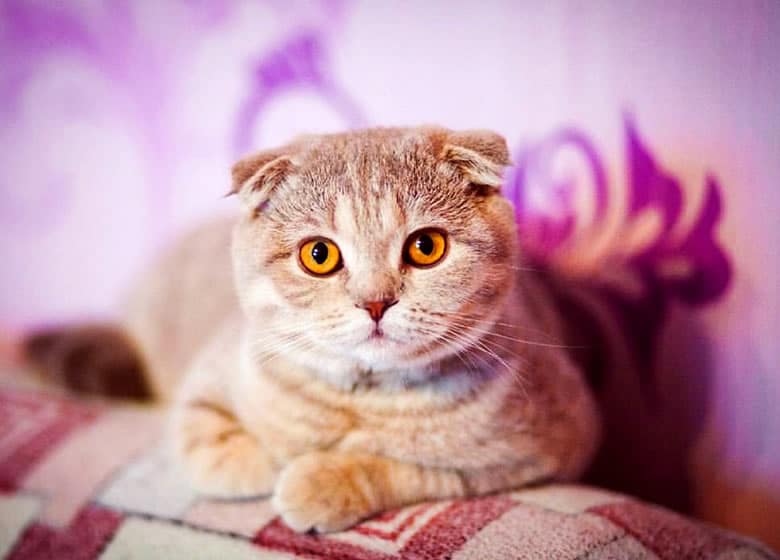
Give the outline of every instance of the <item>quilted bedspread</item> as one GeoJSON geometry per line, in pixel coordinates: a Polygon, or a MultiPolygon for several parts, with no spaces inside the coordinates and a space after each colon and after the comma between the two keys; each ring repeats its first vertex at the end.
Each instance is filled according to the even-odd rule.
{"type": "Polygon", "coordinates": [[[80,401],[32,388],[0,384],[0,558],[114,559],[145,558],[183,559],[228,558],[332,558],[345,560],[539,558],[775,558],[772,552],[758,543],[622,495],[579,485],[551,485],[474,499],[421,504],[385,513],[343,533],[327,535],[295,534],[274,515],[267,500],[217,501],[199,498],[191,493],[173,468],[163,446],[163,412],[157,409],[80,401]]]}

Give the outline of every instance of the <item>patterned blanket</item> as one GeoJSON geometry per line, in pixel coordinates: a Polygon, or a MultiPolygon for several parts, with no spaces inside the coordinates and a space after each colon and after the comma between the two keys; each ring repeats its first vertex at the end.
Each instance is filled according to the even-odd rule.
{"type": "Polygon", "coordinates": [[[776,558],[761,544],[621,495],[578,485],[551,485],[475,499],[421,504],[383,514],[346,532],[323,536],[294,533],[277,519],[266,500],[220,501],[200,499],[192,494],[174,470],[162,444],[163,411],[146,407],[112,406],[103,403],[83,402],[29,388],[0,384],[0,559],[187,559],[228,558],[251,559],[329,558],[345,560],[539,558],[746,558],[776,558]]]}

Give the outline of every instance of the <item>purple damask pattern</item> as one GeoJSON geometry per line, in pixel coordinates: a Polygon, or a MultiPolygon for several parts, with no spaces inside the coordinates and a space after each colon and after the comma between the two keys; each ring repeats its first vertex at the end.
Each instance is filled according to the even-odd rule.
{"type": "MultiPolygon", "coordinates": [[[[682,301],[694,305],[705,304],[717,300],[727,289],[731,275],[731,267],[723,249],[716,239],[716,229],[721,213],[721,188],[714,176],[707,176],[704,198],[696,218],[685,236],[672,235],[681,217],[686,192],[691,193],[677,179],[661,168],[642,140],[633,121],[627,118],[624,125],[626,162],[628,169],[627,182],[623,188],[629,197],[624,222],[628,226],[644,212],[652,211],[661,217],[661,226],[637,253],[627,255],[622,265],[641,272],[648,282],[664,284],[666,291],[682,301]],[[683,276],[672,278],[663,272],[664,265],[685,260],[687,267],[683,276]]],[[[516,155],[517,164],[509,173],[506,189],[515,204],[520,234],[529,252],[542,259],[547,258],[575,236],[575,224],[583,218],[574,202],[575,192],[585,181],[592,192],[585,193],[594,199],[593,223],[605,219],[610,201],[603,159],[585,133],[566,128],[516,155]],[[552,169],[557,154],[567,147],[577,150],[586,164],[588,177],[574,176],[556,177],[552,169]]]]}
{"type": "Polygon", "coordinates": [[[252,134],[268,103],[276,97],[284,94],[295,88],[308,89],[319,95],[335,108],[349,126],[353,128],[365,124],[365,119],[357,105],[349,96],[332,78],[332,73],[327,70],[327,54],[325,38],[321,32],[312,30],[300,33],[286,40],[283,44],[264,55],[256,62],[252,72],[251,89],[239,110],[235,124],[234,151],[236,158],[246,153],[259,142],[259,138],[253,138],[252,134]]]}
{"type": "Polygon", "coordinates": [[[708,175],[704,188],[704,196],[692,225],[681,233],[679,229],[683,205],[689,202],[693,190],[662,169],[641,138],[633,120],[626,118],[624,126],[627,176],[625,185],[609,185],[602,157],[586,134],[568,128],[516,154],[517,166],[510,171],[507,183],[508,194],[515,202],[519,231],[525,249],[537,263],[546,267],[562,249],[573,252],[593,238],[586,233],[603,223],[611,209],[611,198],[619,188],[627,197],[624,213],[607,245],[606,254],[598,257],[599,270],[588,279],[606,296],[623,328],[641,371],[645,388],[651,393],[654,356],[658,339],[670,306],[676,301],[692,306],[704,305],[718,300],[729,286],[732,273],[730,262],[717,239],[717,229],[722,209],[720,185],[714,177],[708,175]],[[565,150],[573,150],[585,164],[585,172],[561,177],[554,170],[557,157],[565,150]],[[575,203],[578,194],[591,199],[590,223],[578,229],[578,222],[584,219],[583,213],[575,203]],[[631,234],[642,241],[626,248],[620,239],[631,234]],[[608,280],[622,275],[629,283],[599,282],[606,271],[608,280]],[[629,284],[633,289],[620,289],[629,284]]]}
{"type": "Polygon", "coordinates": [[[601,159],[590,139],[583,132],[568,128],[553,134],[548,138],[521,150],[515,157],[516,166],[510,170],[506,188],[515,205],[516,213],[525,250],[542,261],[573,236],[576,222],[583,218],[575,205],[574,196],[582,181],[587,181],[592,187],[588,195],[592,196],[595,203],[594,221],[602,220],[607,210],[608,198],[606,173],[601,159]],[[588,177],[573,175],[558,178],[552,170],[557,157],[564,149],[574,150],[586,163],[588,177]]]}

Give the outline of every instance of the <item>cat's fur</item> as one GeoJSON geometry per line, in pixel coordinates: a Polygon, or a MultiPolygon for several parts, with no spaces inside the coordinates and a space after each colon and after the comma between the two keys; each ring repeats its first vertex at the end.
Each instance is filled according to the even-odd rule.
{"type": "Polygon", "coordinates": [[[229,498],[273,493],[273,505],[295,530],[337,531],[381,510],[423,500],[482,494],[550,479],[571,479],[580,475],[594,454],[600,433],[596,406],[579,370],[559,343],[564,341],[560,319],[539,276],[523,268],[512,206],[499,192],[502,171],[509,157],[502,137],[486,131],[454,132],[439,128],[377,129],[303,138],[286,146],[241,160],[233,169],[234,189],[244,209],[236,224],[225,221],[210,225],[179,245],[135,293],[127,326],[144,353],[155,392],[174,401],[170,434],[178,457],[193,487],[206,494],[229,498]],[[425,227],[438,227],[449,235],[448,255],[433,268],[417,269],[403,262],[402,253],[408,234],[425,227]],[[334,240],[342,250],[344,269],[322,279],[304,273],[296,259],[299,243],[317,235],[334,240]],[[361,304],[388,298],[399,300],[381,319],[384,341],[369,340],[375,325],[361,304]],[[226,247],[232,229],[232,267],[239,301],[233,300],[226,247]],[[183,384],[176,389],[179,375],[196,352],[183,384]]]}

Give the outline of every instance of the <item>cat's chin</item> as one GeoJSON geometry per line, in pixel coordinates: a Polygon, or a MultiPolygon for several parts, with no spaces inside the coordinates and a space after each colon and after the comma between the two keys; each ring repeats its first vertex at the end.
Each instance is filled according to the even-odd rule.
{"type": "Polygon", "coordinates": [[[356,346],[353,352],[364,362],[372,366],[391,366],[398,361],[399,355],[404,354],[404,344],[385,334],[380,335],[376,334],[372,334],[356,346]]]}

